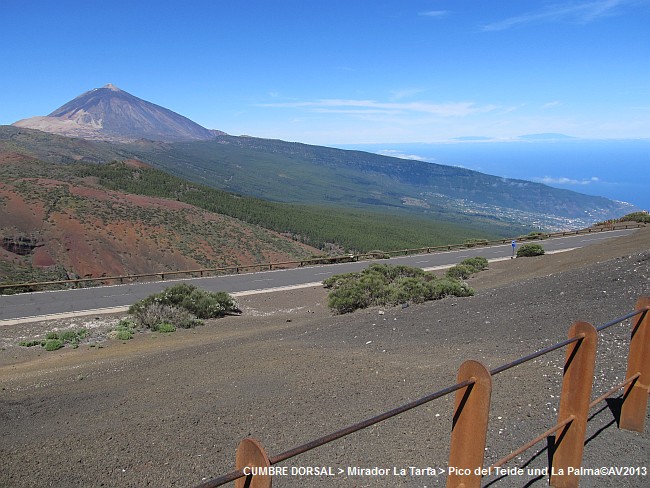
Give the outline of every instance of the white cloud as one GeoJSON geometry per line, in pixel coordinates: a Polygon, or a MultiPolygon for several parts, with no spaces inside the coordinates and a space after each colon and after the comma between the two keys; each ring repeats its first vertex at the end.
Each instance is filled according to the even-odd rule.
{"type": "Polygon", "coordinates": [[[410,98],[426,91],[425,89],[411,88],[406,88],[408,89],[392,90],[390,92],[391,95],[390,98],[391,101],[397,101],[406,98],[410,98]]]}
{"type": "Polygon", "coordinates": [[[550,177],[546,176],[541,178],[532,178],[532,180],[541,183],[551,185],[555,184],[570,185],[586,185],[600,181],[599,177],[592,177],[588,179],[579,180],[563,177],[550,177]]]}
{"type": "Polygon", "coordinates": [[[421,156],[408,154],[403,153],[397,150],[386,149],[384,150],[377,151],[377,154],[392,157],[403,159],[422,161],[430,161],[426,158],[421,156]]]}
{"type": "Polygon", "coordinates": [[[388,111],[393,114],[406,113],[422,113],[445,117],[463,117],[473,114],[490,112],[499,108],[494,105],[478,105],[473,102],[458,102],[434,103],[418,101],[410,102],[382,102],[374,100],[334,99],[321,99],[312,101],[276,103],[260,104],[264,107],[287,108],[302,108],[322,112],[329,111],[350,113],[349,109],[353,109],[353,113],[358,114],[371,113],[379,111],[383,112],[388,111]]]}
{"type": "Polygon", "coordinates": [[[613,10],[619,6],[626,3],[630,3],[629,0],[595,0],[595,1],[572,3],[562,3],[554,4],[542,9],[529,12],[483,26],[483,31],[499,31],[526,24],[563,21],[581,24],[592,22],[603,16],[612,14],[613,10]]]}
{"type": "Polygon", "coordinates": [[[447,15],[448,11],[440,10],[436,10],[432,11],[428,11],[420,12],[418,15],[422,16],[439,18],[440,17],[447,15]]]}
{"type": "Polygon", "coordinates": [[[553,101],[551,102],[545,103],[542,107],[542,109],[547,109],[556,107],[561,105],[561,102],[559,101],[553,101]]]}

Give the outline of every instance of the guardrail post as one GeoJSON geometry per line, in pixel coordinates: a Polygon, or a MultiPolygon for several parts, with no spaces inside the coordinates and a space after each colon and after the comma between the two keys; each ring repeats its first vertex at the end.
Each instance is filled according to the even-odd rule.
{"type": "Polygon", "coordinates": [[[557,435],[552,455],[550,484],[555,487],[579,487],[579,475],[574,472],[568,473],[570,466],[576,470],[581,467],[594,371],[598,333],[592,324],[585,322],[575,322],[569,329],[568,338],[582,338],[567,346],[562,388],[558,418],[559,423],[573,416],[573,420],[557,435]]]}
{"type": "MultiPolygon", "coordinates": [[[[267,454],[261,444],[256,440],[252,438],[245,438],[240,443],[236,452],[236,469],[242,469],[246,467],[270,467],[270,462],[267,454]]],[[[249,474],[248,476],[235,480],[235,488],[271,488],[272,484],[272,477],[269,475],[255,475],[249,474]]]]}
{"type": "MultiPolygon", "coordinates": [[[[647,406],[650,387],[650,311],[646,310],[637,316],[632,328],[626,378],[626,380],[638,372],[642,375],[627,387],[624,394],[619,425],[622,429],[640,432],[644,432],[647,406]]],[[[650,306],[650,297],[640,297],[636,304],[636,311],[650,306]]]]}
{"type": "Polygon", "coordinates": [[[475,382],[456,391],[448,468],[446,487],[462,487],[467,488],[480,487],[483,466],[492,384],[490,373],[484,365],[477,361],[467,360],[459,368],[457,379],[459,383],[468,380],[475,382]]]}

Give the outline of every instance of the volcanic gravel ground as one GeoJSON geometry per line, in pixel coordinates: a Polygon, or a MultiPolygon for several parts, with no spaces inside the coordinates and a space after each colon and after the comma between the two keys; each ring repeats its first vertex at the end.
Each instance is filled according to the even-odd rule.
{"type": "MultiPolygon", "coordinates": [[[[233,469],[235,447],[243,437],[254,436],[273,455],[454,384],[458,367],[466,359],[477,359],[491,369],[565,339],[570,324],[579,319],[599,325],[633,310],[638,296],[650,294],[650,236],[645,228],[629,238],[621,238],[566,253],[494,263],[470,282],[478,291],[473,298],[451,298],[409,307],[375,308],[335,317],[326,308],[326,290],[317,288],[242,297],[243,316],[211,321],[205,326],[168,334],[143,333],[126,342],[105,340],[53,352],[15,346],[13,340],[67,324],[46,323],[9,326],[0,331],[5,343],[0,360],[0,418],[2,422],[0,485],[13,487],[192,486],[233,469]]],[[[392,468],[427,467],[446,469],[453,402],[453,394],[280,464],[289,467],[330,466],[337,476],[275,476],[275,487],[407,487],[444,486],[445,476],[393,476],[392,468]],[[388,468],[391,474],[382,476],[351,476],[347,468],[388,468]]],[[[564,354],[563,348],[494,377],[485,467],[556,424],[564,354]]],[[[649,469],[650,434],[618,430],[611,410],[604,401],[591,410],[583,467],[626,466],[649,469]]],[[[630,322],[601,332],[592,398],[624,379],[630,322]]],[[[546,478],[526,473],[526,469],[547,467],[546,442],[542,442],[505,466],[524,468],[524,475],[484,477],[483,486],[547,486],[546,478]]],[[[582,476],[581,487],[649,486],[649,476],[582,476]]]]}

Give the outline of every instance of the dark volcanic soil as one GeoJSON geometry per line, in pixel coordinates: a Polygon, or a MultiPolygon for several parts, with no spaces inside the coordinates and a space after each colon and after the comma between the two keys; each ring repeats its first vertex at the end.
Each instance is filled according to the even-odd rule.
{"type": "MultiPolygon", "coordinates": [[[[0,485],[13,487],[162,486],[190,486],[232,470],[236,446],[243,437],[255,436],[272,455],[455,383],[456,370],[465,359],[476,359],[493,368],[563,339],[575,319],[601,324],[632,310],[639,295],[650,295],[650,229],[643,229],[631,237],[615,239],[580,250],[534,258],[493,263],[488,270],[469,281],[477,290],[476,297],[444,300],[405,308],[372,309],[344,316],[331,316],[326,307],[326,291],[320,288],[242,297],[244,315],[210,322],[207,326],[171,334],[140,334],[131,342],[111,341],[48,353],[12,345],[12,339],[63,325],[42,323],[5,327],[0,335],[6,341],[0,357],[0,416],[2,423],[0,485]]],[[[453,398],[448,396],[288,461],[283,466],[314,466],[383,468],[434,467],[446,469],[453,398]]],[[[487,466],[553,425],[557,417],[564,351],[560,350],[495,376],[485,462],[487,466]]],[[[583,467],[628,466],[649,469],[650,435],[642,434],[618,430],[608,406],[603,402],[591,410],[583,467]]],[[[346,473],[331,477],[275,477],[274,487],[444,486],[445,476],[350,476],[346,473]]],[[[626,323],[601,333],[592,398],[624,378],[630,325],[626,323]]],[[[582,476],[581,486],[649,486],[649,476],[606,477],[582,476]]],[[[483,486],[547,486],[544,477],[525,475],[483,478],[483,486]]],[[[545,467],[545,442],[513,460],[507,467],[545,467]]]]}

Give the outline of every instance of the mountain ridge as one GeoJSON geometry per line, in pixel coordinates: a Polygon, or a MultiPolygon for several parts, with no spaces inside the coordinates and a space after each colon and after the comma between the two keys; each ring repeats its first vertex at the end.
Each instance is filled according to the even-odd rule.
{"type": "Polygon", "coordinates": [[[147,139],[165,141],[198,140],[208,140],[215,136],[215,132],[205,128],[185,117],[166,108],[141,99],[109,83],[103,87],[93,89],[82,94],[58,108],[46,116],[39,116],[20,120],[11,125],[18,127],[36,129],[72,137],[77,137],[94,140],[103,140],[125,142],[140,139],[147,139]]]}

